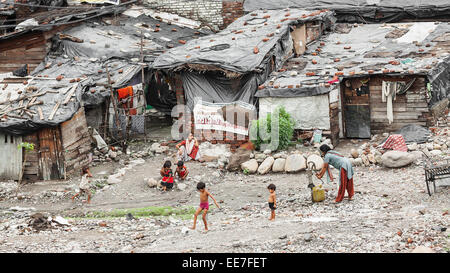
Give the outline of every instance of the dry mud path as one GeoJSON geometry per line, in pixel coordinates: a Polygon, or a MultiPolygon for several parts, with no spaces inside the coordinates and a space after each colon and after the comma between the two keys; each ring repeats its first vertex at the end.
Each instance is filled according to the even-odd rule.
{"type": "MultiPolygon", "coordinates": [[[[217,209],[211,199],[208,220],[210,231],[205,233],[200,216],[195,231],[185,229],[192,225],[192,219],[180,219],[176,217],[148,217],[130,221],[123,218],[107,219],[74,219],[70,229],[20,234],[13,232],[0,235],[0,252],[18,251],[27,252],[249,252],[409,252],[418,245],[431,247],[437,252],[448,252],[450,248],[449,235],[449,215],[444,213],[450,209],[449,188],[440,188],[439,192],[430,197],[426,192],[423,169],[420,165],[397,169],[388,169],[381,167],[356,167],[354,180],[356,194],[353,201],[344,200],[341,204],[333,204],[336,193],[336,183],[326,186],[329,191],[324,202],[312,203],[305,173],[289,174],[246,175],[242,173],[224,172],[197,162],[187,162],[191,174],[186,189],[181,191],[177,189],[164,193],[155,188],[148,188],[144,178],[157,177],[165,157],[161,155],[146,160],[143,164],[137,165],[126,171],[120,182],[95,194],[90,205],[66,200],[51,204],[45,202],[29,204],[25,201],[1,202],[0,207],[7,208],[12,206],[33,207],[38,211],[65,216],[81,215],[90,211],[106,211],[125,208],[137,208],[151,206],[198,207],[199,198],[195,188],[197,181],[205,181],[209,190],[219,202],[221,209],[217,209]],[[268,221],[269,211],[267,204],[268,192],[266,188],[271,183],[276,184],[278,202],[277,217],[275,221],[268,221]],[[99,227],[100,220],[108,224],[103,227],[99,227]]],[[[80,181],[75,180],[64,182],[53,182],[23,187],[23,191],[36,192],[53,188],[63,188],[80,181]]],[[[95,177],[109,175],[121,168],[116,162],[91,168],[95,177]]]]}

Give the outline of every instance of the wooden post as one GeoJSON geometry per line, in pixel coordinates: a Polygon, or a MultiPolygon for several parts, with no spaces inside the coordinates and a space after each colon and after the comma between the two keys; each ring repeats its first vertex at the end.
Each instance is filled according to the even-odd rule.
{"type": "Polygon", "coordinates": [[[109,72],[108,67],[109,66],[105,65],[105,70],[106,68],[107,75],[110,91],[111,101],[112,101],[115,114],[116,117],[115,120],[117,128],[121,131],[123,139],[122,144],[123,145],[121,145],[124,152],[126,152],[126,136],[125,136],[123,131],[120,126],[118,113],[116,104],[115,99],[114,92],[113,92],[111,80],[109,72]]]}
{"type": "Polygon", "coordinates": [[[144,117],[144,142],[148,141],[147,140],[146,136],[147,136],[146,132],[146,128],[145,123],[146,125],[145,118],[145,112],[147,104],[146,102],[145,91],[145,78],[144,67],[143,62],[144,64],[143,46],[143,32],[141,28],[141,41],[140,48],[141,64],[142,70],[141,68],[142,78],[142,84],[143,88],[142,93],[143,91],[144,105],[143,113],[144,117]]]}

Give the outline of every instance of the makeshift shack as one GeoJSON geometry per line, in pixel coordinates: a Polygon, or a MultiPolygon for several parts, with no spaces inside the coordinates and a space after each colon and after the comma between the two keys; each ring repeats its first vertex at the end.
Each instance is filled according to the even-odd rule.
{"type": "Polygon", "coordinates": [[[431,126],[430,106],[448,97],[450,88],[450,46],[449,39],[450,27],[449,23],[427,22],[414,23],[394,24],[342,25],[337,32],[322,37],[308,48],[303,56],[288,60],[281,71],[272,73],[256,94],[259,99],[259,115],[262,116],[278,105],[283,105],[296,119],[296,129],[308,132],[316,128],[324,130],[336,144],[339,137],[358,138],[370,138],[372,134],[395,131],[408,124],[431,126]]]}
{"type": "MultiPolygon", "coordinates": [[[[82,6],[60,7],[58,3],[53,3],[54,8],[41,8],[29,7],[27,3],[12,3],[8,2],[0,3],[0,73],[5,73],[17,70],[25,66],[25,71],[20,76],[25,76],[32,72],[38,64],[42,62],[49,51],[51,44],[50,39],[57,33],[69,28],[77,25],[84,21],[118,13],[125,10],[124,4],[116,6],[107,6],[101,9],[91,6],[82,6]],[[23,9],[31,9],[25,13],[23,9]],[[2,21],[2,14],[6,14],[4,18],[2,21]]],[[[136,1],[134,0],[126,4],[127,5],[136,1]]]]}
{"type": "Polygon", "coordinates": [[[239,18],[219,33],[187,42],[184,46],[172,49],[159,56],[152,65],[153,69],[167,72],[174,78],[178,105],[186,105],[188,110],[194,113],[192,119],[185,121],[188,132],[192,130],[200,138],[214,138],[213,143],[217,140],[225,142],[229,141],[237,146],[236,140],[239,136],[244,142],[248,134],[248,128],[244,128],[244,134],[234,126],[243,125],[237,124],[235,118],[223,116],[223,112],[229,112],[224,107],[236,108],[250,116],[256,116],[251,113],[257,104],[255,96],[258,86],[264,82],[271,71],[278,70],[282,66],[286,59],[295,54],[302,55],[308,43],[320,37],[325,30],[330,28],[333,22],[332,12],[325,10],[310,12],[302,10],[274,10],[272,11],[258,11],[239,18]],[[197,111],[196,106],[210,111],[197,111]],[[196,117],[196,113],[204,113],[201,117],[196,117]],[[222,110],[222,114],[217,111],[222,110]]]}
{"type": "Polygon", "coordinates": [[[12,73],[0,74],[0,148],[3,163],[0,167],[0,178],[18,180],[23,173],[23,179],[29,181],[63,179],[77,171],[88,164],[91,140],[88,131],[83,109],[80,105],[81,97],[81,80],[69,83],[69,79],[29,77],[14,77],[12,73]],[[17,146],[24,142],[34,144],[34,149],[28,152],[17,146]],[[26,162],[23,162],[26,153],[26,162]]]}
{"type": "Polygon", "coordinates": [[[179,26],[174,23],[153,18],[149,15],[156,16],[152,11],[136,7],[125,10],[121,17],[115,19],[120,25],[115,24],[104,18],[100,21],[89,21],[75,27],[66,30],[54,36],[51,50],[44,61],[31,74],[35,76],[51,77],[62,76],[73,79],[86,79],[81,83],[82,93],[82,101],[86,111],[88,126],[96,129],[104,136],[110,130],[114,136],[121,136],[117,132],[117,123],[115,117],[116,109],[119,115],[118,124],[124,131],[127,123],[126,118],[128,112],[131,120],[131,132],[143,134],[145,129],[146,115],[146,109],[153,107],[159,110],[164,115],[170,115],[170,111],[175,105],[175,94],[164,73],[152,71],[146,67],[153,62],[155,58],[166,50],[180,45],[179,39],[193,39],[206,35],[201,31],[184,26],[188,23],[180,19],[176,20],[185,25],[179,26]],[[111,93],[110,84],[117,100],[115,108],[110,99],[111,93]],[[105,69],[108,68],[109,76],[105,69]]]}

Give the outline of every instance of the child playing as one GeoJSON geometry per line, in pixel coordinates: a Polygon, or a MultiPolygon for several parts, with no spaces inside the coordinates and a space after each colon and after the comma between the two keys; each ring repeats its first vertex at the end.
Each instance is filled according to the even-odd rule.
{"type": "Polygon", "coordinates": [[[269,199],[268,201],[269,207],[271,210],[271,215],[269,219],[270,220],[274,220],[275,218],[276,200],[276,195],[275,193],[276,187],[274,184],[270,184],[268,187],[268,189],[270,193],[269,199]]]}
{"type": "Polygon", "coordinates": [[[163,190],[165,193],[166,189],[172,189],[174,180],[172,171],[171,167],[171,163],[170,161],[166,161],[163,166],[163,167],[160,172],[162,179],[161,185],[163,186],[163,190]]]}
{"type": "Polygon", "coordinates": [[[205,188],[205,183],[201,182],[197,183],[197,188],[200,193],[200,206],[197,210],[194,215],[194,224],[192,228],[190,228],[195,230],[196,226],[197,217],[203,209],[203,213],[202,217],[205,227],[205,231],[208,231],[207,223],[206,219],[206,215],[209,209],[208,197],[210,196],[213,200],[216,206],[220,209],[220,208],[215,199],[205,188]]]}
{"type": "Polygon", "coordinates": [[[92,177],[92,175],[88,167],[83,167],[82,171],[82,175],[81,182],[79,186],[79,192],[72,197],[72,201],[74,201],[74,198],[83,193],[85,193],[89,196],[88,197],[87,203],[90,203],[91,194],[90,189],[90,180],[88,180],[88,177],[92,177]]]}
{"type": "Polygon", "coordinates": [[[184,162],[180,160],[179,162],[178,160],[176,171],[176,176],[177,174],[180,180],[185,180],[185,179],[189,173],[189,172],[186,167],[185,165],[184,167],[184,162]]]}

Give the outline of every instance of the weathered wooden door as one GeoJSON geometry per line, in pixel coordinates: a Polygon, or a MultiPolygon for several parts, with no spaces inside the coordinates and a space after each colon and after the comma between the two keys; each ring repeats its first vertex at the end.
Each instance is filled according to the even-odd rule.
{"type": "Polygon", "coordinates": [[[18,149],[18,145],[22,142],[22,136],[14,136],[6,134],[0,133],[0,179],[7,179],[18,180],[22,169],[22,149],[18,149]]]}
{"type": "Polygon", "coordinates": [[[344,89],[344,95],[343,93],[344,103],[344,110],[345,130],[347,138],[371,138],[370,114],[369,87],[367,83],[363,84],[362,83],[358,84],[359,79],[354,79],[351,84],[345,85],[341,85],[344,89]],[[356,85],[354,82],[357,81],[356,85]],[[356,89],[354,86],[357,85],[356,89]]]}
{"type": "Polygon", "coordinates": [[[61,137],[59,127],[55,128],[45,128],[40,130],[38,134],[39,136],[39,167],[42,180],[55,180],[64,178],[64,159],[62,149],[61,137]]]}

